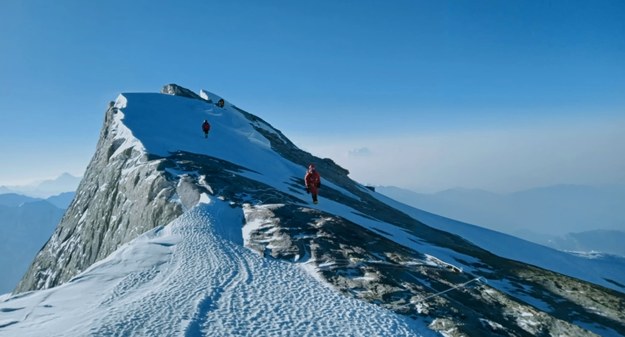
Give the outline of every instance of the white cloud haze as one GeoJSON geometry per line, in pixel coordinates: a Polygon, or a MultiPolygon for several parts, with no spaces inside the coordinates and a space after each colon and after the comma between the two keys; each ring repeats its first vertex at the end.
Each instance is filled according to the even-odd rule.
{"type": "Polygon", "coordinates": [[[465,131],[429,134],[399,135],[379,135],[375,137],[348,137],[341,135],[336,138],[309,139],[304,137],[295,140],[297,145],[318,156],[331,158],[349,170],[352,178],[364,184],[400,186],[422,192],[433,192],[455,187],[478,188],[499,192],[510,192],[535,187],[564,183],[593,185],[625,182],[625,119],[602,123],[585,123],[544,125],[503,129],[465,131]]]}
{"type": "Polygon", "coordinates": [[[362,148],[359,148],[351,150],[348,151],[348,155],[357,157],[360,156],[367,156],[371,155],[371,151],[370,149],[365,147],[360,147],[362,148]]]}

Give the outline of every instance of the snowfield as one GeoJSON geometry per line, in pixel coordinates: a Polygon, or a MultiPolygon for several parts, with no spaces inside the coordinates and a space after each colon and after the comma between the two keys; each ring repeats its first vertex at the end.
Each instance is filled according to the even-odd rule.
{"type": "Polygon", "coordinates": [[[201,203],[167,226],[158,228],[139,237],[63,285],[56,288],[23,294],[0,303],[0,336],[289,336],[436,336],[425,324],[396,314],[377,306],[343,296],[317,280],[298,265],[265,258],[244,247],[241,226],[243,219],[242,211],[218,199],[211,199],[204,195],[201,203]]]}
{"type": "MultiPolygon", "coordinates": [[[[286,160],[272,149],[267,139],[252,127],[252,123],[240,112],[229,103],[223,108],[198,100],[176,96],[152,93],[126,93],[119,95],[116,104],[119,110],[115,117],[115,124],[118,132],[116,137],[125,141],[116,152],[121,153],[126,147],[134,147],[150,153],[165,156],[181,150],[186,152],[210,155],[242,166],[250,170],[241,175],[266,184],[304,200],[309,200],[303,189],[298,193],[291,189],[290,182],[294,179],[303,178],[306,168],[286,160]],[[208,119],[212,126],[208,139],[204,139],[199,126],[204,119],[208,119]]],[[[432,227],[456,234],[497,255],[537,266],[594,283],[622,292],[622,288],[606,279],[625,284],[625,259],[609,255],[599,259],[592,259],[558,251],[504,234],[445,218],[407,206],[363,187],[363,190],[389,205],[432,227]]],[[[419,251],[436,256],[450,263],[460,260],[471,262],[472,258],[441,248],[419,243],[418,239],[395,226],[362,216],[351,207],[319,196],[320,204],[313,207],[329,213],[338,215],[369,229],[382,231],[391,240],[419,251]]],[[[359,201],[358,197],[324,179],[321,171],[323,184],[341,192],[347,197],[359,201]]],[[[220,97],[202,89],[201,97],[217,101],[220,97]]],[[[470,272],[473,267],[457,265],[455,266],[470,272]]],[[[270,126],[255,122],[263,128],[273,130],[270,126]]],[[[302,206],[312,207],[311,203],[302,206]]]]}
{"type": "MultiPolygon", "coordinates": [[[[429,328],[426,320],[414,320],[369,303],[344,296],[322,279],[315,268],[306,263],[291,263],[264,257],[245,246],[251,232],[267,222],[261,217],[246,223],[246,207],[234,206],[219,198],[217,191],[215,197],[203,193],[199,202],[174,221],[143,234],[62,285],[55,288],[10,296],[0,296],[0,337],[29,336],[389,336],[441,336],[429,328]]],[[[180,151],[210,156],[244,167],[238,174],[267,185],[303,201],[301,207],[313,208],[346,219],[424,254],[432,265],[456,268],[459,272],[474,273],[476,259],[423,241],[404,229],[364,215],[347,205],[320,196],[318,205],[313,206],[303,187],[299,190],[293,188],[292,182],[303,178],[306,168],[287,160],[272,149],[268,140],[251,125],[272,131],[263,121],[251,121],[228,103],[223,109],[204,101],[162,94],[120,94],[115,105],[111,131],[118,146],[110,157],[123,156],[128,148],[165,157],[180,151]],[[213,125],[206,140],[200,127],[205,118],[213,125]]],[[[557,251],[492,231],[444,218],[403,205],[362,187],[366,193],[432,227],[453,233],[497,255],[531,264],[602,285],[623,292],[616,283],[625,284],[625,259],[589,259],[557,251]]],[[[331,187],[355,203],[360,201],[357,196],[324,179],[323,185],[331,187]]],[[[199,176],[198,180],[212,194],[211,176],[199,176]]],[[[259,202],[255,210],[281,206],[259,202]]],[[[165,168],[174,175],[194,174],[165,168]]],[[[489,282],[493,287],[505,288],[505,283],[489,282]]],[[[217,96],[203,91],[202,96],[216,100],[217,96]]],[[[363,279],[374,280],[376,275],[364,274],[363,279]]],[[[299,257],[298,261],[306,262],[306,257],[299,257]]]]}

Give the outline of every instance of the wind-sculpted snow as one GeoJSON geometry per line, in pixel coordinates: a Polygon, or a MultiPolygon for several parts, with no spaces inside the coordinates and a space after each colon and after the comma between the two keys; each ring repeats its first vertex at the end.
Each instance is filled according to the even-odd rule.
{"type": "Polygon", "coordinates": [[[296,265],[264,258],[244,247],[240,226],[243,220],[242,210],[219,200],[203,197],[203,202],[167,226],[158,228],[123,246],[108,258],[99,262],[67,283],[59,287],[14,297],[0,303],[0,336],[308,336],[434,336],[423,323],[393,313],[375,305],[343,296],[319,282],[296,265]]]}
{"type": "MultiPolygon", "coordinates": [[[[27,335],[44,331],[53,335],[140,336],[368,335],[393,336],[440,333],[448,337],[473,336],[525,336],[529,335],[616,336],[625,332],[623,309],[625,298],[622,293],[555,273],[562,267],[550,264],[555,272],[526,264],[533,255],[512,239],[507,250],[493,250],[487,240],[499,238],[488,231],[468,232],[455,223],[406,211],[347,177],[349,172],[327,158],[321,159],[298,148],[279,131],[261,119],[227,102],[221,107],[214,104],[221,97],[204,91],[198,96],[185,89],[169,84],[164,91],[182,96],[158,94],[124,94],[108,109],[98,148],[69,211],[26,275],[18,291],[59,287],[12,297],[0,303],[0,335],[27,335]],[[303,188],[303,174],[312,161],[323,174],[319,205],[313,205],[303,188]],[[199,126],[205,118],[213,124],[207,139],[199,126]]],[[[590,280],[622,290],[621,279],[602,280],[591,274],[590,280]]]]}

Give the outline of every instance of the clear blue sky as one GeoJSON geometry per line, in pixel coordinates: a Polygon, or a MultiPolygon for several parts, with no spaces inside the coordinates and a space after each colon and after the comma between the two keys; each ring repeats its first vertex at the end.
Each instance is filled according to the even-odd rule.
{"type": "Polygon", "coordinates": [[[621,1],[306,1],[80,1],[0,0],[0,153],[0,185],[59,175],[64,170],[80,176],[93,153],[107,103],[124,91],[157,91],[166,83],[177,83],[196,91],[203,89],[218,93],[237,105],[267,120],[299,145],[318,155],[332,157],[352,171],[353,177],[366,183],[393,184],[434,190],[458,186],[505,190],[555,183],[625,183],[625,149],[625,139],[615,126],[625,126],[625,2],[621,1]],[[388,148],[404,147],[397,160],[375,154],[389,153],[388,148]],[[564,159],[554,161],[549,151],[565,151],[564,159]],[[395,163],[373,172],[381,159],[395,163]],[[412,181],[392,179],[404,172],[412,176],[412,181]],[[576,172],[571,167],[582,167],[592,160],[595,166],[576,172]],[[513,171],[527,161],[541,164],[513,171]],[[505,142],[512,142],[519,150],[513,155],[505,142]],[[535,155],[537,146],[544,156],[535,155]],[[592,151],[602,146],[600,155],[592,151]]]}

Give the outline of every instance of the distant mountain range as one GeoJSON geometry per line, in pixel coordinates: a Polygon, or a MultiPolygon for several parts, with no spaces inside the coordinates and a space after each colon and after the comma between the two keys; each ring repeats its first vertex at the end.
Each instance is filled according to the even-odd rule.
{"type": "Polygon", "coordinates": [[[376,187],[377,191],[404,203],[420,209],[469,223],[478,223],[482,226],[561,250],[584,251],[595,251],[621,255],[625,255],[625,247],[622,243],[625,236],[625,209],[622,205],[625,198],[625,185],[596,186],[570,185],[556,185],[546,187],[536,188],[508,194],[499,194],[477,189],[451,189],[431,194],[419,193],[396,187],[376,187]]]}
{"type": "Polygon", "coordinates": [[[46,198],[70,191],[75,191],[80,183],[81,178],[72,175],[68,173],[64,173],[56,178],[37,182],[25,185],[0,186],[0,194],[14,193],[37,198],[46,198]]]}
{"type": "Polygon", "coordinates": [[[38,251],[42,248],[53,232],[74,196],[75,192],[67,192],[45,199],[35,198],[14,193],[6,194],[0,194],[0,267],[2,271],[0,279],[0,294],[12,291],[29,266],[38,251]]]}

